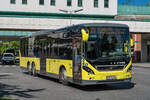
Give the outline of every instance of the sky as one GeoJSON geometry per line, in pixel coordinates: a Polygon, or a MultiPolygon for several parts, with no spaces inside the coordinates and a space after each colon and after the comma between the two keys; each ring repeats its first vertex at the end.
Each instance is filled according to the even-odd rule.
{"type": "MultiPolygon", "coordinates": [[[[130,3],[128,4],[133,5],[139,5],[143,6],[147,4],[148,2],[149,1],[150,1],[150,0],[134,0],[130,0],[130,3]]],[[[121,4],[125,4],[128,0],[118,0],[118,3],[121,4]]]]}

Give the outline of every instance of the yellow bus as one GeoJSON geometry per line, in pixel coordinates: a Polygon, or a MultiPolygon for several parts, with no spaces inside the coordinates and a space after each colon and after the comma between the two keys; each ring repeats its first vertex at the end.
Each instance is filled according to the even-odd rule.
{"type": "Polygon", "coordinates": [[[72,26],[58,29],[41,31],[31,36],[22,38],[20,42],[20,49],[21,53],[20,62],[20,66],[23,70],[27,70],[31,75],[35,76],[38,74],[48,76],[59,79],[60,83],[66,84],[71,82],[80,85],[87,85],[100,84],[111,83],[126,82],[130,82],[132,77],[132,67],[131,48],[132,44],[133,46],[133,42],[130,36],[129,31],[129,27],[123,24],[107,23],[87,23],[85,24],[74,25],[72,26]]]}

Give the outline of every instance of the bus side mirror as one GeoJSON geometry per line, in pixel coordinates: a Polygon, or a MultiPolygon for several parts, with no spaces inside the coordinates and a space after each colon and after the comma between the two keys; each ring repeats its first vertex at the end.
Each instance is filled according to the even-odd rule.
{"type": "Polygon", "coordinates": [[[87,29],[87,33],[85,29],[81,29],[82,37],[83,42],[89,41],[88,40],[89,36],[89,31],[87,29]]]}
{"type": "Polygon", "coordinates": [[[133,47],[134,46],[133,39],[130,39],[130,46],[133,47]]]}

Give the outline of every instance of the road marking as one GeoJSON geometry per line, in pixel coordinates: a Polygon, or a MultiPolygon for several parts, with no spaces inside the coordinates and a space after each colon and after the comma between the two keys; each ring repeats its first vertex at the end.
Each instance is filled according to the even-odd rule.
{"type": "Polygon", "coordinates": [[[0,73],[0,76],[7,75],[13,75],[13,73],[0,73]]]}
{"type": "Polygon", "coordinates": [[[5,68],[12,67],[18,67],[14,65],[2,65],[4,66],[0,66],[1,67],[5,68]]]}

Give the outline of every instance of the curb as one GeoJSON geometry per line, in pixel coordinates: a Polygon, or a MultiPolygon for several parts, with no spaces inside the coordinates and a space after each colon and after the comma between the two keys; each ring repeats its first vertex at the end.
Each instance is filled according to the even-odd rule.
{"type": "Polygon", "coordinates": [[[134,68],[138,67],[139,68],[150,68],[150,67],[142,66],[133,65],[134,68]]]}

